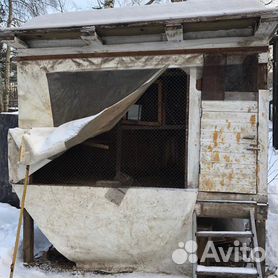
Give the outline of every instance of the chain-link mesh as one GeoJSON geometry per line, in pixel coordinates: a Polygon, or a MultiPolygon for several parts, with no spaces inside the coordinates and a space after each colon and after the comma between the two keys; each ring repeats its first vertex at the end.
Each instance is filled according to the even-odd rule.
{"type": "Polygon", "coordinates": [[[178,187],[185,187],[187,152],[188,92],[188,82],[186,73],[180,69],[169,69],[159,78],[129,110],[118,125],[108,132],[87,141],[69,150],[35,173],[32,178],[32,184],[73,184],[80,185],[125,187],[123,186],[178,187]]]}

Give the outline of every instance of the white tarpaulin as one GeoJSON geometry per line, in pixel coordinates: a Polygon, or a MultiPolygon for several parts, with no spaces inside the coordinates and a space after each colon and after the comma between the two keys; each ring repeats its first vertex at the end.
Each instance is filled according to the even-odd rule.
{"type": "Polygon", "coordinates": [[[48,163],[54,157],[62,153],[68,149],[83,142],[88,139],[96,136],[113,128],[124,115],[127,111],[129,107],[137,101],[151,84],[168,68],[166,66],[159,70],[126,97],[95,115],[65,123],[58,127],[47,127],[39,128],[39,127],[26,130],[18,128],[9,130],[10,145],[9,152],[10,174],[11,181],[15,183],[24,178],[24,165],[31,165],[31,174],[48,163]]]}

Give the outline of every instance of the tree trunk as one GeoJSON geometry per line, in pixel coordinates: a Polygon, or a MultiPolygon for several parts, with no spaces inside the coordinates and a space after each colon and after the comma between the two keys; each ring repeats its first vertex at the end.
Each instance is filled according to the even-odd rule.
{"type": "Polygon", "coordinates": [[[4,90],[3,86],[4,88],[3,83],[1,76],[0,77],[0,114],[3,110],[3,88],[4,90]]]}
{"type": "MultiPolygon", "coordinates": [[[[9,102],[10,86],[11,65],[11,48],[8,46],[7,45],[6,54],[5,68],[4,81],[3,100],[2,99],[3,107],[3,111],[6,112],[8,111],[9,102]]],[[[13,9],[12,0],[9,0],[9,12],[8,16],[7,27],[11,27],[12,23],[13,15],[13,9]]]]}

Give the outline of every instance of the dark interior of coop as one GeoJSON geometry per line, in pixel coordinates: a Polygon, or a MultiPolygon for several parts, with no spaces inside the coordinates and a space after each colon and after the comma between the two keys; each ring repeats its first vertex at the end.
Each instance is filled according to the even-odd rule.
{"type": "MultiPolygon", "coordinates": [[[[124,116],[111,130],[88,140],[70,149],[33,174],[32,179],[32,184],[93,186],[110,187],[153,187],[182,188],[186,187],[187,173],[187,148],[188,126],[188,88],[189,84],[188,77],[184,70],[177,68],[170,68],[165,71],[143,94],[137,102],[129,108],[128,112],[124,116]]],[[[82,84],[87,82],[91,87],[89,73],[79,73],[79,77],[70,72],[70,79],[86,78],[86,82],[80,81],[75,93],[79,94],[82,89],[82,84]]],[[[69,83],[60,85],[66,91],[66,86],[74,87],[69,83]]],[[[54,76],[55,81],[61,80],[60,76],[54,76]]]]}

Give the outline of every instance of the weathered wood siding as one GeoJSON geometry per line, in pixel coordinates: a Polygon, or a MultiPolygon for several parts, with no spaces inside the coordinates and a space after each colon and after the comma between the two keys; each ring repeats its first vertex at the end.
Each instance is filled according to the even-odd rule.
{"type": "Polygon", "coordinates": [[[253,101],[202,101],[201,136],[200,165],[200,181],[199,183],[200,191],[221,192],[250,193],[256,193],[256,175],[258,132],[257,131],[258,107],[257,102],[253,101]]]}

